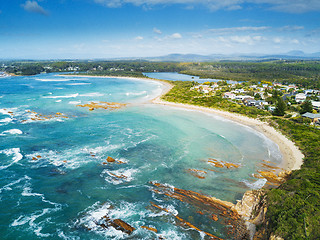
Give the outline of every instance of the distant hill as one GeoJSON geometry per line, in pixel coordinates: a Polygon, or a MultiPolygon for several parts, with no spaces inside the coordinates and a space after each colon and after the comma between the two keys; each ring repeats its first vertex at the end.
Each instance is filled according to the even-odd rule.
{"type": "Polygon", "coordinates": [[[235,54],[231,55],[217,54],[206,55],[190,54],[171,54],[163,56],[155,57],[141,58],[150,61],[166,61],[199,62],[213,61],[230,60],[254,61],[261,60],[282,60],[286,59],[291,60],[320,60],[320,52],[312,53],[309,54],[299,50],[296,50],[281,54],[272,54],[268,55],[264,54],[235,54]]]}

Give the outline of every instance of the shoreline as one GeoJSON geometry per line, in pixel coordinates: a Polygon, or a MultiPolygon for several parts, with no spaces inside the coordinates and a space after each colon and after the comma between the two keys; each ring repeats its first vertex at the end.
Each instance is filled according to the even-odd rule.
{"type": "Polygon", "coordinates": [[[160,81],[164,86],[164,88],[161,95],[152,100],[152,103],[161,105],[187,109],[201,112],[206,113],[214,114],[248,127],[249,127],[257,131],[278,145],[283,158],[280,167],[287,171],[296,170],[300,169],[303,162],[304,156],[297,146],[283,134],[272,127],[267,123],[262,121],[238,114],[212,108],[197,106],[188,104],[169,102],[162,100],[161,97],[171,90],[171,88],[174,86],[167,82],[160,81]]]}
{"type": "Polygon", "coordinates": [[[287,171],[296,170],[300,169],[303,162],[304,156],[297,146],[283,134],[274,128],[270,126],[265,122],[235,113],[232,113],[225,111],[212,108],[197,106],[188,104],[169,102],[162,100],[161,97],[167,93],[172,89],[173,85],[168,82],[169,81],[145,77],[147,78],[132,77],[110,76],[101,76],[79,75],[64,75],[60,75],[61,76],[93,77],[96,78],[109,78],[126,79],[148,81],[153,81],[158,82],[162,84],[162,91],[160,95],[149,101],[153,104],[158,104],[160,105],[193,110],[205,113],[214,114],[248,127],[249,127],[257,131],[278,145],[283,158],[280,167],[287,171]]]}

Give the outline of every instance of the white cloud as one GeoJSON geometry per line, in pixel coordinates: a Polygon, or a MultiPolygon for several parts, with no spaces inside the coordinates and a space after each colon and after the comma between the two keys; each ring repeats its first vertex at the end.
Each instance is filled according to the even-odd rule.
{"type": "Polygon", "coordinates": [[[280,28],[279,27],[279,31],[287,31],[292,32],[302,30],[304,29],[304,26],[299,26],[293,25],[295,26],[284,26],[280,28]]]}
{"type": "Polygon", "coordinates": [[[137,36],[136,38],[135,36],[135,40],[141,40],[145,39],[141,36],[137,36]]]}
{"type": "Polygon", "coordinates": [[[296,39],[293,39],[289,41],[292,43],[295,44],[300,44],[300,41],[296,39]]]}
{"type": "Polygon", "coordinates": [[[31,1],[29,0],[24,3],[26,4],[21,4],[21,5],[24,9],[25,10],[29,12],[39,13],[40,14],[44,15],[48,15],[48,12],[43,8],[35,1],[31,1]]]}
{"type": "Polygon", "coordinates": [[[192,8],[193,6],[200,5],[204,6],[214,11],[221,9],[230,10],[236,10],[240,9],[244,7],[249,3],[263,6],[267,5],[268,9],[276,11],[296,13],[300,13],[314,11],[320,11],[320,0],[94,0],[95,2],[103,5],[109,7],[120,7],[126,4],[132,4],[137,6],[148,7],[156,5],[163,5],[178,4],[185,5],[185,7],[192,8]]]}
{"type": "Polygon", "coordinates": [[[237,32],[254,31],[263,31],[271,28],[272,27],[264,26],[257,27],[247,26],[242,26],[244,27],[239,27],[223,28],[209,29],[208,32],[220,34],[224,34],[237,32]]]}
{"type": "Polygon", "coordinates": [[[183,36],[179,33],[175,33],[170,36],[169,37],[169,38],[176,39],[181,39],[182,37],[183,36]]]}
{"type": "Polygon", "coordinates": [[[278,44],[282,42],[283,41],[282,38],[278,37],[274,37],[276,38],[273,38],[273,42],[278,44]]]}
{"type": "Polygon", "coordinates": [[[157,29],[158,28],[153,28],[153,32],[158,34],[162,34],[161,30],[157,29]]]}

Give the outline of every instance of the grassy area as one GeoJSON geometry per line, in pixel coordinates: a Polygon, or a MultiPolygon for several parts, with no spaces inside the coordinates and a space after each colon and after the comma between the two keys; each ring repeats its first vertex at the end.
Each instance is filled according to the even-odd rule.
{"type": "Polygon", "coordinates": [[[267,213],[268,221],[266,228],[269,234],[274,233],[286,239],[320,239],[320,146],[319,142],[320,136],[320,131],[309,125],[279,118],[273,118],[272,125],[280,130],[298,145],[305,156],[304,163],[301,169],[293,172],[289,179],[283,184],[279,188],[270,190],[268,194],[268,209],[267,213]]]}

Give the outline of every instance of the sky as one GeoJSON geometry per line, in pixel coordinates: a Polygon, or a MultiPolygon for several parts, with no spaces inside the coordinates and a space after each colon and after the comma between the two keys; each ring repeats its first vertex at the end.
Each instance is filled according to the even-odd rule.
{"type": "Polygon", "coordinates": [[[320,0],[147,0],[0,0],[0,59],[73,59],[139,57],[161,56],[174,53],[207,55],[214,54],[278,54],[298,50],[308,53],[320,52],[320,0]]]}

